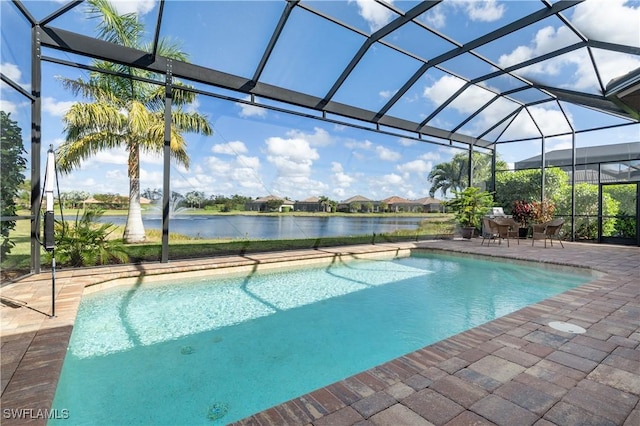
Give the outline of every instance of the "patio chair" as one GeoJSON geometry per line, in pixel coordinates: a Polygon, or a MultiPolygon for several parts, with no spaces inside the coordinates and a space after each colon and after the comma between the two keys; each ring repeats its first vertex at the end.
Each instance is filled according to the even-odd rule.
{"type": "Polygon", "coordinates": [[[486,246],[488,246],[491,240],[498,241],[499,245],[503,241],[501,240],[506,238],[508,247],[509,245],[509,241],[508,232],[509,226],[507,225],[500,224],[494,220],[485,217],[483,220],[482,235],[483,239],[480,245],[483,245],[485,240],[489,240],[486,246]]]}
{"type": "Polygon", "coordinates": [[[545,243],[545,249],[547,246],[547,238],[550,242],[553,248],[553,239],[556,238],[560,243],[563,249],[564,247],[562,241],[559,235],[561,229],[564,224],[564,219],[557,219],[550,221],[546,222],[532,225],[532,247],[536,239],[544,239],[545,243]]]}
{"type": "Polygon", "coordinates": [[[505,218],[496,218],[492,220],[500,225],[507,225],[506,234],[507,238],[515,238],[519,246],[519,224],[513,218],[509,218],[503,217],[505,218]]]}

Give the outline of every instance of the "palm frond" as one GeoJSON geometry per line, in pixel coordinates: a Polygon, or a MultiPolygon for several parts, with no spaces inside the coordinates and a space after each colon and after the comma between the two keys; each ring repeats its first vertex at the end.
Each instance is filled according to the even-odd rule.
{"type": "MultiPolygon", "coordinates": [[[[171,95],[172,105],[179,107],[192,104],[196,99],[197,94],[190,89],[194,86],[186,85],[181,82],[174,80],[171,95]]],[[[164,109],[165,97],[165,86],[157,86],[147,101],[147,106],[154,111],[159,111],[164,109]]]]}
{"type": "MultiPolygon", "coordinates": [[[[187,142],[179,131],[172,127],[171,134],[170,147],[171,159],[188,169],[190,164],[190,159],[187,152],[187,142]]],[[[164,144],[164,121],[156,121],[149,129],[148,136],[144,139],[146,142],[153,141],[155,143],[147,143],[141,146],[144,150],[152,152],[161,153],[163,152],[164,144]]]]}
{"type": "Polygon", "coordinates": [[[185,112],[181,110],[172,111],[172,127],[174,126],[178,131],[183,132],[199,133],[208,136],[213,134],[213,130],[208,120],[207,116],[196,112],[185,112]]]}
{"type": "Polygon", "coordinates": [[[172,90],[172,101],[174,105],[178,106],[182,106],[191,104],[195,101],[197,94],[190,90],[184,90],[193,87],[191,86],[183,84],[179,82],[175,84],[172,90]]]}
{"type": "Polygon", "coordinates": [[[62,120],[65,126],[64,130],[67,135],[67,140],[74,141],[96,132],[104,132],[118,134],[123,132],[126,125],[125,118],[117,107],[107,103],[99,102],[93,103],[79,103],[73,104],[62,120]]]}
{"type": "Polygon", "coordinates": [[[98,30],[98,38],[106,41],[123,45],[129,47],[139,47],[139,40],[144,30],[144,26],[139,22],[135,13],[129,13],[122,15],[119,14],[113,5],[109,0],[89,0],[88,16],[93,19],[99,19],[98,30]]]}
{"type": "Polygon", "coordinates": [[[97,132],[75,140],[68,140],[62,143],[57,149],[56,160],[58,169],[63,173],[68,173],[74,169],[79,168],[83,160],[86,160],[102,150],[112,148],[122,144],[123,140],[115,134],[106,132],[97,132]]]}
{"type": "Polygon", "coordinates": [[[179,42],[167,37],[164,37],[159,40],[157,50],[159,55],[168,58],[184,62],[189,62],[189,56],[182,48],[179,42]]]}
{"type": "Polygon", "coordinates": [[[114,95],[113,91],[103,85],[98,84],[94,81],[85,81],[79,78],[77,79],[70,79],[62,77],[57,77],[65,89],[69,90],[76,96],[81,96],[90,99],[106,102],[117,103],[118,99],[114,95]]]}
{"type": "Polygon", "coordinates": [[[137,101],[133,101],[129,103],[128,114],[128,130],[135,135],[146,135],[150,126],[152,125],[154,118],[142,103],[137,101]]]}
{"type": "Polygon", "coordinates": [[[182,164],[188,170],[190,166],[190,158],[187,151],[187,143],[180,132],[176,131],[172,126],[171,136],[170,151],[172,160],[173,160],[179,164],[182,164]]]}

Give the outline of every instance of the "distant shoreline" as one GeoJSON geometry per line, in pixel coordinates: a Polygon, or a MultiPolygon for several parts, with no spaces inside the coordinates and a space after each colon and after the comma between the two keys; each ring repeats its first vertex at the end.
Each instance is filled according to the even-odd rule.
{"type": "MultiPolygon", "coordinates": [[[[407,212],[367,213],[356,213],[336,212],[332,213],[322,212],[304,212],[300,211],[284,212],[270,212],[242,211],[222,212],[200,209],[193,209],[180,212],[178,215],[183,216],[199,215],[222,216],[244,215],[245,216],[304,216],[321,217],[325,216],[330,217],[340,216],[349,217],[389,217],[398,216],[405,217],[444,218],[449,217],[451,214],[441,213],[419,213],[407,212]]],[[[118,210],[110,209],[104,211],[104,216],[126,216],[129,210],[118,210]]],[[[74,219],[77,213],[82,211],[82,209],[64,209],[63,214],[67,220],[74,219]]],[[[143,217],[152,214],[159,217],[160,212],[147,210],[143,209],[142,213],[143,217]]],[[[59,216],[60,212],[56,207],[55,212],[56,216],[59,216]]],[[[19,214],[29,215],[29,211],[24,211],[19,214]]]]}

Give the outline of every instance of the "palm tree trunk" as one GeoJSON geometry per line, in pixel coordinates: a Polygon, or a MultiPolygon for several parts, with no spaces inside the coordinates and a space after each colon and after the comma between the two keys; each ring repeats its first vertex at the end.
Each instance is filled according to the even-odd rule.
{"type": "Polygon", "coordinates": [[[133,142],[129,148],[129,179],[130,183],[129,194],[129,208],[123,238],[126,243],[135,243],[144,242],[146,238],[141,212],[140,199],[140,189],[139,174],[140,170],[139,155],[139,145],[133,142]]]}

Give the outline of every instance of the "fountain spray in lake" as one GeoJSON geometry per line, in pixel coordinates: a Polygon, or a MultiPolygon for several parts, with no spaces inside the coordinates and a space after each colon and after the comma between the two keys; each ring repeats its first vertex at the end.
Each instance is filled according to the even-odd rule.
{"type": "MultiPolygon", "coordinates": [[[[173,198],[169,203],[169,218],[171,219],[175,218],[179,214],[184,213],[193,209],[186,207],[178,206],[182,199],[180,198],[173,198]]],[[[152,204],[146,212],[147,213],[156,214],[162,217],[162,204],[152,204]]]]}

